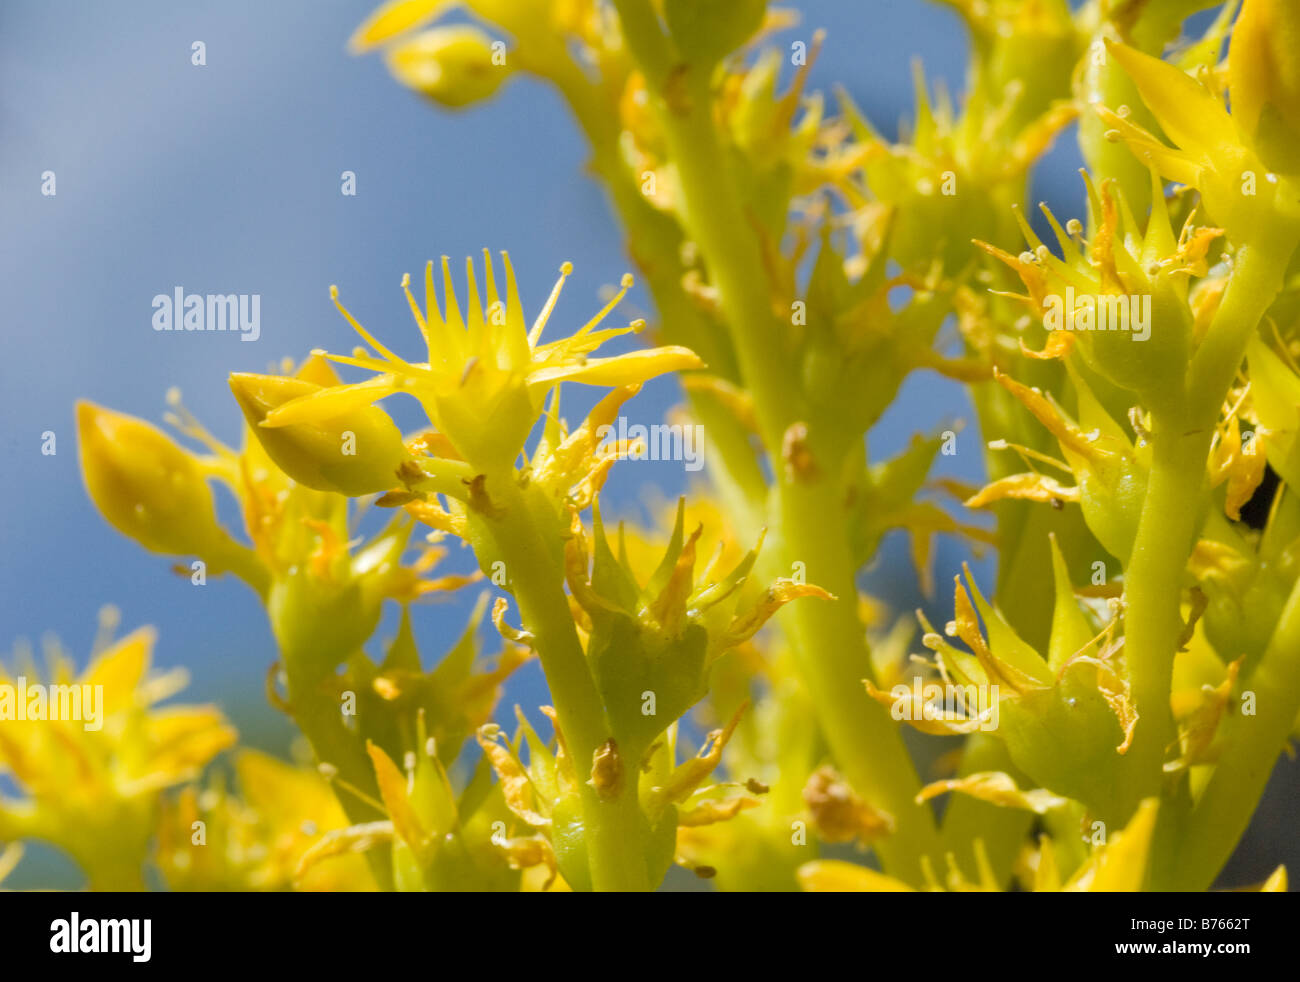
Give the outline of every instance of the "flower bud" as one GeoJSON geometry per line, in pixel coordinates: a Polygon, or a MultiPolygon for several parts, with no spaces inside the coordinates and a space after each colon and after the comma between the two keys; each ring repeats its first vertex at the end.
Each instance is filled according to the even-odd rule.
{"type": "Polygon", "coordinates": [[[81,466],[88,493],[107,522],[154,553],[218,556],[238,547],[217,524],[213,496],[200,461],[157,428],[137,418],[107,410],[84,400],[77,404],[77,423],[81,466]]]}
{"type": "Polygon", "coordinates": [[[390,71],[398,81],[449,108],[460,108],[491,97],[506,79],[511,69],[506,63],[504,43],[493,40],[483,32],[471,26],[435,27],[393,47],[386,53],[390,71]]]}
{"type": "Polygon", "coordinates": [[[1300,6],[1293,0],[1246,0],[1234,28],[1230,50],[1230,92],[1233,116],[1243,137],[1252,144],[1266,165],[1284,174],[1300,173],[1300,6]]]}
{"type": "Polygon", "coordinates": [[[410,456],[404,448],[400,432],[381,409],[367,406],[288,425],[271,427],[261,424],[271,411],[292,400],[322,391],[322,387],[301,379],[235,372],[230,378],[230,386],[256,438],[275,464],[297,482],[313,489],[341,493],[352,497],[389,490],[401,484],[396,471],[410,456]]]}

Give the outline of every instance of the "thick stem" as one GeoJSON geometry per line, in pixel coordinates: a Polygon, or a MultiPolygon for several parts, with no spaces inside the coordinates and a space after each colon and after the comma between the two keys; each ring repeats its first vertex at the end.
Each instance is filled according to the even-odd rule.
{"type": "Polygon", "coordinates": [[[1206,461],[1218,413],[1239,371],[1247,342],[1280,288],[1282,274],[1291,250],[1242,247],[1237,254],[1236,267],[1220,308],[1190,365],[1185,407],[1171,407],[1154,417],[1152,468],[1133,552],[1125,572],[1126,624],[1125,650],[1133,697],[1140,719],[1124,767],[1118,796],[1124,819],[1144,796],[1160,793],[1164,753],[1177,735],[1169,705],[1174,657],[1181,628],[1181,598],[1185,568],[1203,519],[1206,461]]]}
{"type": "MultiPolygon", "coordinates": [[[[519,606],[520,617],[534,637],[533,644],[544,670],[558,719],[580,780],[590,771],[595,754],[609,740],[610,730],[601,698],[572,619],[562,569],[548,541],[534,525],[523,493],[518,489],[513,475],[505,475],[486,485],[494,513],[485,519],[498,554],[504,559],[511,590],[519,606]]],[[[582,789],[583,814],[593,886],[597,891],[642,891],[651,889],[645,861],[644,821],[639,808],[636,764],[624,762],[624,783],[614,795],[602,796],[584,782],[582,789]]]]}
{"type": "Polygon", "coordinates": [[[779,533],[784,561],[804,563],[808,579],[835,594],[838,599],[826,602],[805,601],[791,605],[780,622],[789,637],[817,711],[819,723],[840,769],[857,792],[895,818],[895,832],[873,845],[888,872],[911,883],[922,883],[922,856],[936,860],[941,854],[937,830],[930,807],[915,801],[920,784],[900,732],[884,707],[866,697],[863,680],[872,674],[862,623],[857,617],[855,568],[846,545],[842,524],[834,520],[840,509],[832,484],[820,482],[816,484],[785,484],[780,489],[779,533]]]}
{"type": "Polygon", "coordinates": [[[1132,698],[1140,717],[1124,763],[1116,820],[1124,820],[1143,798],[1160,792],[1165,749],[1174,741],[1175,729],[1170,707],[1173,661],[1182,627],[1181,602],[1184,573],[1203,514],[1205,463],[1211,436],[1210,430],[1183,433],[1178,422],[1157,418],[1152,435],[1153,447],[1151,471],[1136,540],[1125,574],[1125,654],[1130,680],[1132,698]]]}
{"type": "Polygon", "coordinates": [[[1265,226],[1260,229],[1260,243],[1241,246],[1235,258],[1235,268],[1220,308],[1197,351],[1190,366],[1187,389],[1193,413],[1192,426],[1212,427],[1224,400],[1240,369],[1248,343],[1268,309],[1281,290],[1286,269],[1300,239],[1300,229],[1293,224],[1275,227],[1265,226]]]}

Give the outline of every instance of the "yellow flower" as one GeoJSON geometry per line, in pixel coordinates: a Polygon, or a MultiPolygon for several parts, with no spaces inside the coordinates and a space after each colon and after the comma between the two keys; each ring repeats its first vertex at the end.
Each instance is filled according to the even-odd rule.
{"type": "Polygon", "coordinates": [[[187,891],[256,890],[350,891],[376,889],[364,858],[356,854],[305,871],[302,877],[295,879],[301,857],[327,834],[348,825],[347,818],[328,782],[314,769],[295,766],[256,751],[244,750],[233,760],[238,793],[230,792],[218,780],[205,788],[186,786],[174,800],[165,801],[158,829],[157,861],[170,889],[187,891]]]}
{"type": "Polygon", "coordinates": [[[1263,455],[1290,488],[1300,487],[1300,417],[1300,374],[1293,358],[1280,344],[1275,350],[1258,335],[1253,335],[1248,345],[1247,351],[1250,379],[1250,404],[1257,421],[1255,428],[1255,443],[1261,443],[1261,431],[1267,431],[1268,438],[1262,442],[1267,452],[1263,455]]]}
{"type": "Polygon", "coordinates": [[[215,706],[153,707],[186,685],[183,669],[155,676],[148,673],[155,634],[145,627],[106,647],[79,676],[73,674],[69,660],[55,645],[47,654],[50,670],[42,677],[26,657],[12,677],[0,669],[0,685],[5,693],[27,694],[25,719],[15,718],[16,705],[9,706],[0,725],[0,771],[13,779],[25,796],[15,799],[0,798],[0,840],[40,839],[67,851],[86,871],[92,888],[140,889],[141,864],[147,854],[159,791],[190,779],[219,752],[234,743],[236,735],[215,706]],[[34,691],[48,693],[37,719],[34,691]]]}
{"type": "Polygon", "coordinates": [[[425,267],[426,306],[422,311],[408,289],[409,277],[403,278],[403,288],[427,347],[427,361],[408,363],[378,341],[337,302],[337,288],[330,288],[337,307],[376,354],[359,347],[352,357],[328,355],[330,359],[379,373],[363,383],[330,387],[293,399],[268,413],[261,426],[271,428],[329,419],[398,392],[407,392],[419,400],[435,429],[449,441],[457,456],[481,473],[511,468],[552,389],[565,380],[615,388],[640,383],[663,373],[699,367],[701,361],[685,347],[664,347],[603,358],[588,357],[609,339],[640,329],[640,321],[619,329],[596,330],[633,283],[627,275],[618,294],[587,323],[566,339],[543,344],[540,339],[571,268],[567,263],[545,306],[530,328],[526,326],[513,270],[505,253],[506,298],[498,294],[490,257],[485,249],[486,292],[481,296],[472,260],[467,260],[469,301],[463,313],[457,300],[447,258],[442,259],[445,308],[440,310],[434,290],[432,261],[425,267]]]}
{"type": "Polygon", "coordinates": [[[553,398],[546,415],[542,434],[533,452],[524,459],[529,484],[544,488],[558,505],[565,502],[580,511],[591,505],[615,463],[630,451],[637,441],[602,440],[605,429],[612,426],[622,406],[640,391],[639,384],[615,388],[597,403],[577,430],[570,432],[566,423],[559,415],[558,394],[553,398]]]}
{"type": "Polygon", "coordinates": [[[298,629],[318,632],[304,643],[326,650],[349,640],[332,625],[322,625],[322,610],[337,602],[334,612],[352,630],[365,630],[386,597],[408,602],[432,591],[456,588],[468,580],[463,577],[425,578],[444,553],[433,545],[421,546],[419,556],[403,565],[413,525],[403,514],[357,548],[349,532],[347,502],[340,493],[363,494],[399,485],[416,459],[382,409],[358,406],[341,415],[268,431],[257,425],[273,405],[342,383],[324,358],[309,357],[296,370],[287,358],[281,370],[294,375],[234,375],[230,381],[247,419],[243,449],[237,452],[214,437],[183,407],[178,390],[168,392],[170,426],[209,450],[203,457],[191,453],[146,422],[82,402],[78,410],[82,462],[89,493],[109,522],[155,551],[198,554],[213,574],[230,570],[248,582],[266,603],[280,632],[288,609],[299,607],[298,629]],[[226,485],[238,501],[252,549],[235,542],[217,523],[208,478],[226,485]]]}
{"type": "MultiPolygon", "coordinates": [[[[1244,655],[1251,667],[1265,652],[1295,584],[1296,571],[1293,559],[1296,520],[1300,509],[1284,469],[1278,468],[1286,484],[1273,500],[1263,527],[1258,534],[1211,516],[1191,556],[1189,568],[1200,589],[1190,595],[1197,605],[1187,616],[1194,621],[1203,608],[1204,617],[1197,621],[1197,640],[1202,629],[1223,663],[1244,655]]],[[[1239,437],[1236,415],[1220,427],[1212,453],[1212,464],[1218,463],[1219,476],[1210,478],[1226,485],[1221,492],[1225,513],[1230,519],[1263,477],[1264,461],[1276,459],[1273,433],[1256,424],[1252,441],[1246,442],[1239,437]]],[[[1265,348],[1252,363],[1251,399],[1265,395],[1260,383],[1266,376],[1261,355],[1275,356],[1265,348]]],[[[1223,681],[1224,665],[1217,663],[1217,677],[1199,679],[1215,687],[1223,681]]],[[[1275,368],[1286,369],[1280,359],[1275,368]]]]}

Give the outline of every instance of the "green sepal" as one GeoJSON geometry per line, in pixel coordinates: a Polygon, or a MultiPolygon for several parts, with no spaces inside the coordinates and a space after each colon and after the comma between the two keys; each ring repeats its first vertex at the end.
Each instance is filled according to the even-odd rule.
{"type": "Polygon", "coordinates": [[[1004,700],[999,704],[1000,722],[998,730],[1016,766],[1030,776],[1037,785],[1080,802],[1101,816],[1112,813],[1121,758],[1116,748],[1125,740],[1116,716],[1096,684],[1096,665],[1080,660],[1066,669],[1056,687],[1026,692],[1018,698],[1004,700]]]}

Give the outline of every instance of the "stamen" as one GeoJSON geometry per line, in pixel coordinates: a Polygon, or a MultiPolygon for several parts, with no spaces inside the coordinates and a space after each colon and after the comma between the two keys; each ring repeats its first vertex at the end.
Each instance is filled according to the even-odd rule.
{"type": "Polygon", "coordinates": [[[557,302],[567,277],[572,273],[572,264],[567,261],[561,265],[560,275],[543,309],[529,332],[528,339],[530,347],[535,347],[557,302]]]}
{"type": "Polygon", "coordinates": [[[598,325],[614,308],[622,299],[634,283],[631,273],[625,273],[621,280],[620,289],[612,299],[589,321],[575,333],[574,337],[581,337],[598,325]]]}
{"type": "Polygon", "coordinates": [[[1013,450],[1033,472],[1038,473],[1032,462],[1034,461],[1051,466],[1067,474],[1073,474],[1072,469],[1065,463],[1046,454],[1025,446],[1011,443],[1003,439],[987,441],[986,447],[991,450],[1013,450]]]}
{"type": "Polygon", "coordinates": [[[175,412],[164,413],[164,421],[183,434],[203,444],[219,457],[233,458],[233,452],[224,444],[213,436],[183,404],[181,390],[174,385],[166,391],[165,401],[175,412]]]}
{"type": "MultiPolygon", "coordinates": [[[[385,374],[413,377],[418,376],[425,376],[434,374],[431,370],[425,367],[404,362],[393,364],[368,356],[368,353],[361,357],[337,355],[318,350],[312,352],[338,364],[345,364],[385,374]]],[[[363,354],[365,349],[359,349],[363,354]]]]}
{"type": "Polygon", "coordinates": [[[336,285],[330,285],[330,296],[336,307],[359,335],[386,359],[395,363],[402,363],[404,362],[367,332],[341,303],[338,298],[339,291],[336,285]]]}
{"type": "Polygon", "coordinates": [[[374,808],[382,814],[385,810],[384,805],[373,797],[339,776],[339,769],[334,765],[328,762],[320,762],[318,766],[318,771],[325,780],[342,790],[347,792],[360,801],[374,808]]]}

